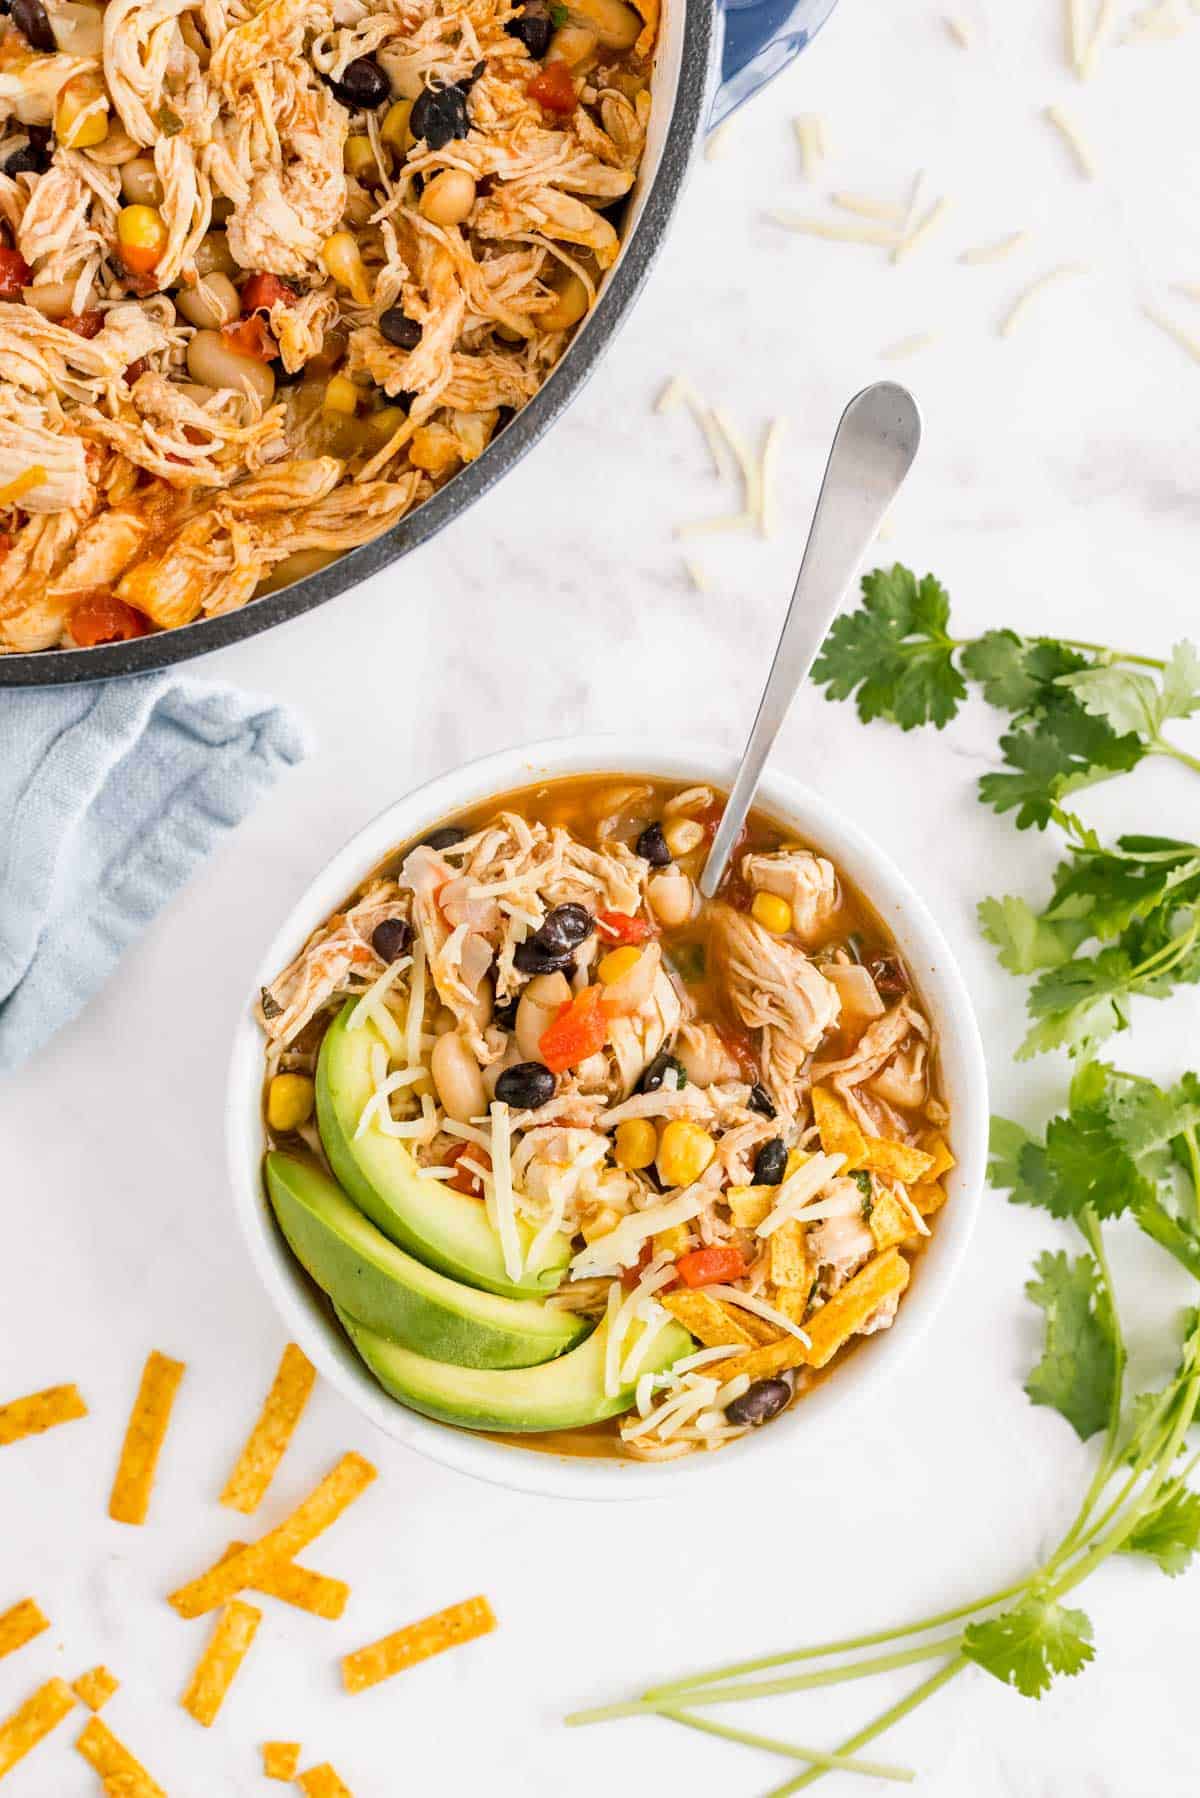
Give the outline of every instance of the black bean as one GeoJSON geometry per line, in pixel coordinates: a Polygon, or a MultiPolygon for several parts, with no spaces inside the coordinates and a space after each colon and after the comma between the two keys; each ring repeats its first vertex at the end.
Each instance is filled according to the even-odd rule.
{"type": "Polygon", "coordinates": [[[759,1426],[778,1414],[788,1403],[792,1395],[788,1382],[781,1378],[768,1378],[753,1383],[742,1396],[730,1402],[724,1409],[728,1422],[738,1425],[759,1426]]]}
{"type": "Polygon", "coordinates": [[[496,1099],[520,1110],[534,1109],[548,1102],[555,1095],[556,1081],[554,1074],[541,1062],[531,1061],[517,1064],[504,1070],[497,1079],[495,1090],[496,1099]]]}
{"type": "Polygon", "coordinates": [[[340,78],[331,80],[329,84],[338,100],[352,110],[376,109],[390,97],[390,85],[387,75],[376,61],[368,56],[362,56],[349,62],[340,78]]]}
{"type": "Polygon", "coordinates": [[[529,940],[543,953],[558,955],[575,951],[594,930],[594,921],[591,914],[583,904],[566,903],[552,909],[529,940]]]}
{"type": "Polygon", "coordinates": [[[532,976],[560,971],[569,974],[574,971],[575,962],[573,950],[565,949],[555,953],[541,949],[532,938],[517,945],[514,951],[514,966],[521,972],[532,976]]]}
{"type": "Polygon", "coordinates": [[[410,117],[410,130],[414,140],[424,140],[431,150],[440,150],[453,139],[465,137],[470,127],[465,93],[459,85],[435,89],[426,87],[415,101],[410,117]]]}
{"type": "Polygon", "coordinates": [[[43,173],[50,165],[50,156],[30,143],[14,152],[3,165],[5,174],[13,178],[22,173],[43,173]]]}
{"type": "Polygon", "coordinates": [[[537,60],[544,59],[549,46],[553,28],[548,6],[539,4],[537,0],[530,0],[517,16],[510,19],[505,26],[506,32],[521,41],[531,57],[537,60]]]}
{"type": "Polygon", "coordinates": [[[459,827],[447,826],[439,828],[422,839],[422,844],[436,851],[441,851],[451,847],[465,840],[467,832],[459,827]]]}
{"type": "Polygon", "coordinates": [[[776,1117],[777,1111],[775,1106],[764,1086],[756,1082],[751,1088],[747,1102],[748,1108],[772,1119],[776,1117]]]}
{"type": "Polygon", "coordinates": [[[11,15],[14,23],[33,48],[42,52],[53,53],[57,48],[57,44],[42,0],[12,0],[11,15]]]}
{"type": "Polygon", "coordinates": [[[784,1179],[787,1163],[787,1150],[782,1138],[773,1138],[762,1145],[755,1158],[753,1176],[755,1185],[779,1185],[784,1179]]]}
{"type": "Polygon", "coordinates": [[[402,918],[389,918],[381,921],[372,932],[371,943],[378,956],[386,963],[392,963],[407,951],[413,939],[412,925],[402,918]]]}
{"type": "Polygon", "coordinates": [[[505,1001],[495,1003],[493,1015],[495,1021],[505,1028],[510,1030],[514,1028],[519,1001],[519,995],[514,995],[505,1001]]]}
{"type": "Polygon", "coordinates": [[[637,855],[656,867],[668,866],[673,860],[672,854],[666,842],[660,823],[656,821],[645,828],[637,839],[636,848],[637,855]]]}
{"type": "Polygon", "coordinates": [[[909,983],[905,970],[897,958],[889,955],[876,955],[867,959],[866,967],[879,993],[886,996],[897,996],[908,991],[909,983]]]}
{"type": "Polygon", "coordinates": [[[664,1050],[658,1053],[647,1066],[638,1083],[638,1091],[647,1093],[659,1090],[663,1086],[666,1075],[673,1071],[676,1076],[676,1088],[681,1087],[687,1083],[687,1074],[682,1062],[668,1052],[664,1050]]]}
{"type": "Polygon", "coordinates": [[[380,332],[388,342],[404,350],[413,350],[421,340],[422,328],[420,324],[406,316],[401,307],[393,306],[384,311],[378,320],[380,332]]]}

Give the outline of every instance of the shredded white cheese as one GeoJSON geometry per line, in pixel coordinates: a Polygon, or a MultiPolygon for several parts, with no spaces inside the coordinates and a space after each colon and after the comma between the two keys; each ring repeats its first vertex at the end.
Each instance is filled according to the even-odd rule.
{"type": "Polygon", "coordinates": [[[889,1189],[897,1202],[913,1224],[915,1232],[920,1235],[930,1236],[932,1232],[902,1185],[893,1185],[889,1189]]]}
{"type": "Polygon", "coordinates": [[[674,535],[678,539],[701,535],[718,534],[753,528],[758,522],[757,512],[744,511],[736,514],[728,514],[702,520],[688,522],[675,527],[674,535]]]}
{"type": "Polygon", "coordinates": [[[405,1061],[413,1065],[420,1059],[423,1037],[423,1024],[426,988],[426,956],[423,942],[419,934],[415,937],[412,954],[408,1012],[406,1016],[404,1054],[405,1061]]]}
{"type": "Polygon", "coordinates": [[[970,26],[958,15],[950,14],[944,16],[944,23],[947,31],[953,41],[960,47],[964,49],[969,49],[972,41],[970,26]]]}
{"type": "Polygon", "coordinates": [[[699,1214],[711,1190],[698,1182],[661,1203],[623,1217],[613,1230],[587,1244],[572,1260],[571,1270],[574,1277],[606,1273],[610,1270],[633,1266],[637,1262],[643,1243],[654,1235],[699,1214]]]}
{"type": "Polygon", "coordinates": [[[902,224],[907,216],[907,209],[894,203],[875,200],[869,197],[843,192],[831,194],[831,203],[841,209],[865,218],[902,224]]]}
{"type": "Polygon", "coordinates": [[[709,590],[710,584],[707,574],[701,566],[693,559],[685,558],[683,564],[686,573],[691,587],[698,592],[705,592],[709,590]]]}
{"type": "Polygon", "coordinates": [[[818,163],[827,155],[827,140],[824,120],[818,115],[808,114],[793,118],[793,127],[800,151],[802,168],[805,175],[812,175],[818,163]]]}
{"type": "Polygon", "coordinates": [[[1059,105],[1048,105],[1044,111],[1044,118],[1057,129],[1070,151],[1080,171],[1086,179],[1094,179],[1096,171],[1093,157],[1078,128],[1059,105]]]}
{"type": "Polygon", "coordinates": [[[1196,361],[1200,361],[1200,337],[1178,325],[1166,315],[1152,307],[1144,306],[1143,310],[1147,318],[1170,337],[1196,361]]]}
{"type": "Polygon", "coordinates": [[[792,1175],[781,1184],[774,1207],[757,1227],[757,1235],[767,1238],[811,1201],[845,1166],[846,1155],[818,1153],[813,1155],[792,1175]]]}
{"type": "Polygon", "coordinates": [[[1064,279],[1085,273],[1086,267],[1080,264],[1064,264],[1041,276],[1021,293],[1001,322],[998,333],[1003,337],[1009,337],[1021,322],[1033,301],[1048,288],[1064,279]]]}
{"type": "Polygon", "coordinates": [[[395,1019],[384,1001],[384,996],[400,975],[412,965],[412,958],[404,955],[388,966],[363,994],[352,1011],[347,1023],[347,1030],[356,1030],[371,1022],[387,1044],[390,1054],[396,1059],[404,1059],[405,1043],[395,1019]]]}
{"type": "MultiPolygon", "coordinates": [[[[613,1398],[636,1377],[640,1363],[648,1350],[654,1334],[653,1310],[664,1316],[660,1307],[648,1307],[646,1301],[675,1278],[673,1259],[668,1256],[655,1256],[641,1274],[637,1282],[621,1300],[614,1311],[610,1310],[605,1348],[605,1395],[613,1398]],[[625,1341],[632,1326],[640,1318],[643,1328],[630,1358],[631,1365],[622,1365],[625,1341]]],[[[622,1294],[619,1283],[614,1281],[609,1293],[622,1294]]]]}
{"type": "Polygon", "coordinates": [[[490,1208],[494,1208],[494,1222],[500,1241],[506,1275],[514,1282],[519,1281],[524,1270],[511,1173],[511,1134],[508,1104],[495,1099],[490,1106],[492,1178],[489,1190],[490,1208]]]}
{"type": "Polygon", "coordinates": [[[1030,233],[1022,228],[995,242],[967,249],[961,253],[959,259],[962,264],[976,265],[990,263],[1004,259],[1029,240],[1030,233]]]}
{"type": "Polygon", "coordinates": [[[1080,74],[1084,44],[1083,0],[1064,0],[1067,60],[1074,73],[1080,74]]]}
{"type": "Polygon", "coordinates": [[[1117,15],[1117,0],[1102,0],[1091,36],[1079,60],[1079,72],[1081,79],[1090,80],[1096,71],[1101,53],[1111,35],[1117,15]]]}
{"type": "Polygon", "coordinates": [[[916,225],[911,228],[892,251],[892,263],[898,263],[920,246],[938,227],[950,209],[951,202],[945,197],[941,197],[933,204],[916,225]]]}
{"type": "Polygon", "coordinates": [[[908,357],[931,345],[937,341],[938,334],[934,332],[915,333],[896,341],[882,349],[879,353],[882,359],[897,360],[908,357]]]}
{"type": "Polygon", "coordinates": [[[773,536],[777,521],[777,510],[775,486],[776,466],[784,429],[784,420],[775,417],[769,425],[765,437],[759,465],[759,525],[761,534],[765,537],[773,536]]]}
{"type": "Polygon", "coordinates": [[[788,210],[772,210],[767,215],[771,221],[792,232],[833,241],[871,245],[894,249],[897,244],[897,233],[882,226],[866,223],[859,225],[814,219],[788,210]]]}

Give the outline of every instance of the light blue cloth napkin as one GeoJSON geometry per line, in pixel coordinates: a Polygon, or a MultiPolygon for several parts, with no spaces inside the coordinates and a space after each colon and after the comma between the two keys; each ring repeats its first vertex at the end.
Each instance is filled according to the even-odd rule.
{"type": "Polygon", "coordinates": [[[159,674],[111,683],[0,693],[0,1072],[15,1068],[79,1012],[112,971],[123,950],[149,923],[225,833],[247,814],[284,768],[302,759],[308,746],[296,717],[264,698],[174,675],[159,674]]]}

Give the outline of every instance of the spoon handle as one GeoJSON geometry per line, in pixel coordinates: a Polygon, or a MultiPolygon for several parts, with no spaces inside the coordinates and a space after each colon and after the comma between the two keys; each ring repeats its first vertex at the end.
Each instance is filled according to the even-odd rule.
{"type": "Polygon", "coordinates": [[[702,894],[711,899],[721,881],[730,854],[751,805],[765,763],[798,686],[809,673],[850,582],[912,465],[920,442],[921,418],[915,401],[904,387],[883,381],[864,389],[849,402],[838,424],[789,608],[746,750],[699,882],[702,894]]]}

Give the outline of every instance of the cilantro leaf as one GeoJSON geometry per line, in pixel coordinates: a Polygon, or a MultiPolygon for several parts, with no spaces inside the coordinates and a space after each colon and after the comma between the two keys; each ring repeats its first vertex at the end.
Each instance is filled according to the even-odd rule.
{"type": "Polygon", "coordinates": [[[1184,640],[1174,646],[1162,678],[1165,718],[1185,718],[1200,710],[1200,653],[1191,642],[1184,640]]]}
{"type": "Polygon", "coordinates": [[[1010,630],[992,630],[965,647],[960,662],[968,677],[979,682],[989,704],[1017,715],[1032,713],[1053,697],[1051,689],[1062,676],[1088,667],[1087,658],[1051,639],[1026,640],[1010,630]]]}
{"type": "Polygon", "coordinates": [[[1091,1623],[1084,1612],[1065,1608],[1052,1601],[1032,1595],[1016,1607],[982,1623],[971,1624],[963,1631],[962,1646],[964,1654],[998,1679],[1030,1697],[1039,1698],[1057,1676],[1076,1676],[1094,1657],[1091,1623]]]}
{"type": "Polygon", "coordinates": [[[1090,934],[1103,941],[1118,936],[1137,919],[1144,919],[1169,899],[1175,908],[1200,898],[1200,845],[1169,838],[1123,836],[1111,850],[1089,845],[1075,846],[1071,859],[1061,864],[1055,873],[1053,898],[1044,915],[1048,920],[1087,922],[1090,934]]]}
{"type": "Polygon", "coordinates": [[[1020,1157],[1026,1145],[1033,1144],[1033,1139],[1020,1125],[997,1115],[992,1117],[990,1122],[988,1176],[989,1184],[1001,1190],[1012,1189],[1018,1182],[1020,1157]]]}
{"type": "Polygon", "coordinates": [[[1200,1493],[1181,1487],[1149,1511],[1122,1545],[1120,1552],[1144,1555],[1154,1560],[1168,1577],[1175,1577],[1185,1571],[1196,1553],[1200,1551],[1200,1493]]]}
{"type": "Polygon", "coordinates": [[[1089,715],[1073,697],[1064,696],[1026,725],[1002,737],[1000,745],[1007,765],[1016,772],[984,775],[979,784],[980,799],[1001,813],[1015,810],[1017,827],[1042,829],[1059,814],[1060,801],[1073,791],[1131,769],[1147,754],[1147,747],[1136,734],[1117,735],[1103,719],[1089,715]]]}
{"type": "Polygon", "coordinates": [[[979,903],[977,910],[982,935],[997,947],[1000,964],[1013,974],[1026,975],[1041,969],[1056,967],[1069,960],[1077,948],[1092,932],[1089,926],[1068,917],[1060,921],[1035,913],[1025,900],[1013,896],[987,898],[979,903]]]}
{"type": "Polygon", "coordinates": [[[946,633],[950,602],[944,588],[929,574],[919,582],[910,571],[898,563],[888,570],[879,569],[862,578],[862,607],[835,620],[813,670],[813,678],[827,688],[827,697],[833,701],[855,696],[859,717],[865,722],[884,717],[906,730],[931,722],[940,729],[955,716],[968,690],[954,659],[957,646],[946,633]]]}
{"type": "Polygon", "coordinates": [[[1091,957],[1077,958],[1041,974],[1029,994],[1028,1009],[1035,1022],[1016,1054],[1019,1061],[1053,1049],[1066,1048],[1072,1053],[1088,1052],[1110,1036],[1129,1027],[1129,1001],[1135,982],[1134,964],[1126,950],[1114,945],[1091,957]]]}
{"type": "Polygon", "coordinates": [[[1025,1391],[1035,1405],[1047,1405],[1059,1412],[1083,1440],[1108,1426],[1119,1367],[1119,1354],[1115,1325],[1096,1261],[1087,1253],[1072,1261],[1062,1252],[1044,1252],[1035,1264],[1035,1278],[1026,1285],[1026,1294],[1046,1315],[1044,1355],[1025,1383],[1025,1391]]]}

